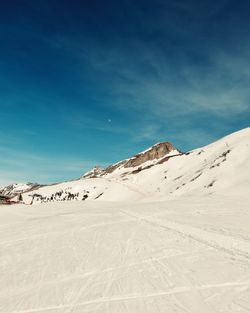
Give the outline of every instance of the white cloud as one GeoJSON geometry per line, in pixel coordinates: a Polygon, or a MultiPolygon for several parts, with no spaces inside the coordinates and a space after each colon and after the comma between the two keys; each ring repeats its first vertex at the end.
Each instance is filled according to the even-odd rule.
{"type": "MultiPolygon", "coordinates": [[[[164,123],[164,120],[187,116],[191,113],[207,112],[218,117],[228,117],[245,112],[250,110],[250,91],[248,87],[250,82],[249,63],[249,56],[243,56],[248,47],[243,48],[240,55],[235,56],[231,53],[211,49],[204,57],[204,63],[196,64],[189,61],[185,51],[177,51],[176,57],[169,58],[163,50],[153,44],[146,44],[137,40],[130,40],[130,47],[124,48],[119,42],[115,47],[109,46],[105,48],[95,43],[91,46],[72,45],[77,50],[79,60],[92,66],[93,72],[93,83],[100,85],[101,95],[95,94],[95,100],[112,109],[140,116],[153,116],[164,123]]],[[[103,126],[107,132],[109,127],[103,126]]]]}

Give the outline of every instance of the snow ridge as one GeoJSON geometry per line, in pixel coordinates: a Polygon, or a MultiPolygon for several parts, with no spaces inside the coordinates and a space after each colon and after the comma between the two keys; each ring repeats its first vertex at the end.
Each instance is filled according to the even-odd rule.
{"type": "Polygon", "coordinates": [[[186,153],[182,153],[169,143],[160,143],[155,145],[147,150],[132,157],[112,165],[105,169],[98,167],[87,173],[77,180],[39,188],[34,191],[24,193],[25,203],[35,203],[57,201],[80,200],[131,201],[145,201],[164,200],[183,196],[222,194],[232,193],[234,194],[243,195],[249,190],[250,184],[250,127],[241,131],[234,133],[219,140],[207,146],[186,153]]]}

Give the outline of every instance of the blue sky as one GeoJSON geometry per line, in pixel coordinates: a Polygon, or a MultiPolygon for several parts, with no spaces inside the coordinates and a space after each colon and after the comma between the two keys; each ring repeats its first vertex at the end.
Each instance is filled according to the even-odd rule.
{"type": "Polygon", "coordinates": [[[180,0],[130,0],[110,1],[18,0],[1,3],[0,16],[0,184],[24,181],[53,182],[77,177],[95,165],[107,165],[136,153],[159,141],[170,141],[182,150],[189,150],[209,143],[229,133],[250,125],[250,2],[223,0],[216,1],[180,0]]]}

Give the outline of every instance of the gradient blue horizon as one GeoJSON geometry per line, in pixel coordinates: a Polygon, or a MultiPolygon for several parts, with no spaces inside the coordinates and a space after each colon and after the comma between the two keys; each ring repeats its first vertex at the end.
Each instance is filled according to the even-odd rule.
{"type": "Polygon", "coordinates": [[[0,24],[1,45],[0,54],[0,185],[17,182],[33,181],[47,183],[76,178],[95,165],[107,165],[130,156],[160,141],[170,141],[178,148],[185,151],[205,145],[237,130],[250,126],[250,2],[243,1],[220,0],[216,2],[192,0],[162,1],[137,0],[111,1],[22,0],[1,3],[0,24]]]}

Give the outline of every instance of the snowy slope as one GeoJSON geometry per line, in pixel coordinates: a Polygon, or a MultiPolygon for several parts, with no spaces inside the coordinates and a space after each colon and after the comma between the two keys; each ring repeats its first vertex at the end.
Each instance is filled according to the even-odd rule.
{"type": "Polygon", "coordinates": [[[41,186],[41,185],[34,183],[16,183],[4,187],[0,187],[0,194],[6,195],[9,196],[14,196],[19,194],[25,192],[35,189],[41,186]]]}
{"type": "Polygon", "coordinates": [[[175,149],[154,159],[143,158],[144,162],[134,166],[128,167],[123,164],[133,164],[133,160],[140,154],[131,158],[111,166],[112,171],[101,169],[95,178],[84,177],[81,179],[70,182],[40,188],[37,190],[24,194],[24,198],[27,204],[31,202],[33,195],[39,195],[34,197],[34,203],[51,201],[74,200],[96,200],[115,201],[122,200],[145,201],[162,200],[183,195],[196,195],[223,194],[230,193],[243,195],[249,190],[250,184],[250,127],[227,136],[216,142],[209,145],[184,154],[175,149]]]}
{"type": "Polygon", "coordinates": [[[78,201],[42,204],[31,207],[23,205],[1,207],[0,214],[0,268],[1,272],[0,287],[0,312],[7,313],[131,313],[211,313],[215,312],[226,313],[246,313],[250,311],[250,217],[249,202],[233,197],[217,197],[213,195],[209,197],[181,197],[176,200],[164,202],[145,203],[78,201]]]}
{"type": "Polygon", "coordinates": [[[231,193],[244,194],[249,190],[250,184],[250,128],[248,128],[223,138],[216,142],[205,147],[192,151],[188,154],[183,155],[171,158],[166,162],[139,173],[135,176],[128,177],[128,181],[132,182],[136,185],[145,187],[149,191],[157,192],[161,195],[173,195],[177,196],[190,194],[191,195],[216,193],[221,194],[229,192],[231,193]]]}

